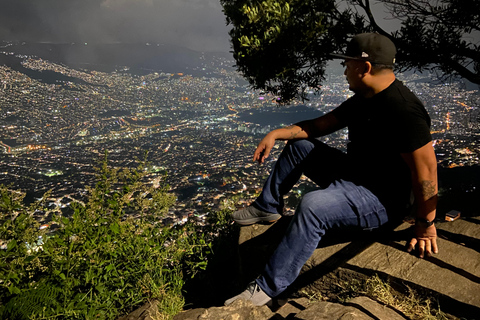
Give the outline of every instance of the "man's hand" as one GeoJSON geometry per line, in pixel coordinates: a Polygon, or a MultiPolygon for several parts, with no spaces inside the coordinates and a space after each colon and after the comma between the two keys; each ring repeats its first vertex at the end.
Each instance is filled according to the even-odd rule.
{"type": "MultiPolygon", "coordinates": [[[[410,153],[402,153],[401,156],[410,168],[412,181],[412,186],[417,206],[417,212],[416,217],[421,220],[434,221],[436,213],[436,209],[438,193],[437,180],[437,163],[433,147],[433,143],[430,142],[410,153]]],[[[436,228],[435,225],[423,224],[416,223],[415,228],[415,234],[409,243],[407,250],[409,253],[416,247],[419,253],[419,258],[424,258],[426,252],[427,256],[431,256],[434,253],[438,253],[436,228]]]]}
{"type": "Polygon", "coordinates": [[[425,253],[426,251],[427,257],[431,257],[432,253],[438,253],[437,238],[437,234],[435,225],[426,228],[422,226],[415,226],[415,237],[411,239],[408,246],[407,251],[410,252],[417,246],[420,258],[424,258],[425,253]]]}
{"type": "Polygon", "coordinates": [[[276,129],[267,134],[259,143],[255,152],[253,160],[262,164],[269,155],[274,145],[276,140],[281,140],[304,139],[319,137],[339,130],[345,127],[345,124],[340,123],[334,115],[330,112],[317,118],[300,122],[283,128],[276,129]]]}
{"type": "Polygon", "coordinates": [[[274,145],[276,141],[272,133],[269,133],[262,139],[258,145],[256,151],[255,149],[253,161],[257,161],[261,164],[263,163],[265,159],[269,156],[270,152],[274,145]]]}

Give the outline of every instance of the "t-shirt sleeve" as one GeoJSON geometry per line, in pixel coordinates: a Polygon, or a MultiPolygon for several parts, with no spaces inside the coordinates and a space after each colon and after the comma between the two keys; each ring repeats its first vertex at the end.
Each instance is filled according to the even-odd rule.
{"type": "Polygon", "coordinates": [[[397,144],[399,153],[405,153],[412,152],[433,140],[430,131],[430,119],[427,112],[423,107],[413,103],[408,103],[406,108],[396,114],[395,126],[392,127],[392,131],[394,139],[393,143],[397,144]]]}

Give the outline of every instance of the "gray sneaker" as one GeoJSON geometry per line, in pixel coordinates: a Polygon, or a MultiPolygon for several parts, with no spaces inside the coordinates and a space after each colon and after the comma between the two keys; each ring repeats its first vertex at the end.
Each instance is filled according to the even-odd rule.
{"type": "Polygon", "coordinates": [[[249,225],[260,222],[274,222],[281,218],[281,214],[272,213],[263,211],[252,206],[247,207],[239,210],[233,213],[232,217],[235,222],[241,225],[249,225]]]}
{"type": "Polygon", "coordinates": [[[231,304],[235,301],[240,299],[250,301],[256,306],[262,306],[266,304],[268,305],[271,304],[272,299],[259,287],[256,281],[252,281],[247,287],[245,291],[225,301],[225,307],[231,304]]]}

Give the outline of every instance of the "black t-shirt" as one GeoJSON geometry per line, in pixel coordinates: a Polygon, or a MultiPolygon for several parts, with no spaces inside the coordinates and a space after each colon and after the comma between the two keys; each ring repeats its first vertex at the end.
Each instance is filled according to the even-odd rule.
{"type": "Polygon", "coordinates": [[[411,186],[411,177],[410,170],[399,154],[411,152],[423,146],[432,140],[430,132],[430,118],[422,103],[402,82],[395,80],[388,88],[370,98],[365,98],[359,95],[354,95],[333,111],[336,118],[348,128],[349,142],[347,146],[347,150],[350,166],[350,176],[353,181],[370,189],[391,212],[403,209],[410,204],[411,186]]]}

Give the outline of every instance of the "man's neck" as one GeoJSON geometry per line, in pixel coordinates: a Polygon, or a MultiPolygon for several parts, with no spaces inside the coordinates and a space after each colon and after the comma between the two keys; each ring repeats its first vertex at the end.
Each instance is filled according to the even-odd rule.
{"type": "Polygon", "coordinates": [[[370,98],[386,89],[394,82],[396,78],[394,72],[383,72],[378,74],[370,76],[369,78],[365,80],[366,87],[362,94],[366,98],[370,98]]]}

